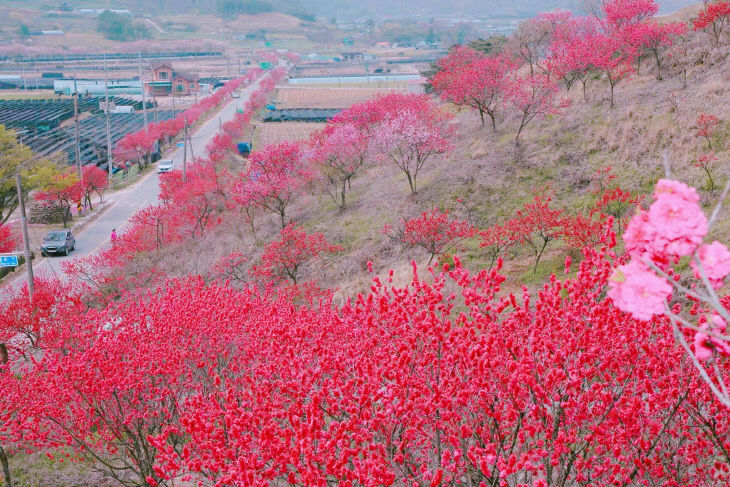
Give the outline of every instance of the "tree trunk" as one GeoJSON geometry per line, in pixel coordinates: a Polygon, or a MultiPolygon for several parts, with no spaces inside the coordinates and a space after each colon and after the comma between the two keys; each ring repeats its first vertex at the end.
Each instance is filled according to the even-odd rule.
{"type": "Polygon", "coordinates": [[[583,79],[581,80],[582,84],[582,89],[583,93],[584,101],[587,101],[588,100],[587,96],[586,87],[587,83],[587,79],[583,79]]]}
{"type": "Polygon", "coordinates": [[[614,85],[613,81],[609,78],[610,88],[610,108],[613,109],[615,105],[614,104],[614,85]]]}
{"type": "Polygon", "coordinates": [[[708,179],[708,191],[714,191],[715,187],[715,184],[708,167],[704,166],[703,167],[703,168],[707,175],[708,179]]]}
{"type": "Polygon", "coordinates": [[[5,487],[13,487],[12,479],[8,460],[5,451],[0,444],[0,462],[2,465],[3,474],[5,481],[5,487]]]}
{"type": "Polygon", "coordinates": [[[346,179],[342,181],[341,194],[341,198],[340,209],[345,211],[346,207],[346,193],[347,179],[346,179]]]}
{"type": "Polygon", "coordinates": [[[494,114],[490,112],[489,114],[492,124],[493,132],[495,133],[497,132],[496,125],[496,119],[494,114]]]}
{"type": "Polygon", "coordinates": [[[662,80],[661,71],[661,64],[658,49],[657,49],[653,51],[657,67],[657,80],[662,80]]]}
{"type": "Polygon", "coordinates": [[[533,271],[533,275],[536,274],[536,271],[538,267],[539,262],[548,242],[547,240],[543,240],[543,244],[542,247],[539,252],[536,256],[536,262],[533,271]]]}
{"type": "Polygon", "coordinates": [[[410,171],[404,170],[406,171],[404,171],[407,177],[409,185],[411,191],[411,195],[415,195],[416,193],[416,182],[414,177],[412,177],[410,171]]]}

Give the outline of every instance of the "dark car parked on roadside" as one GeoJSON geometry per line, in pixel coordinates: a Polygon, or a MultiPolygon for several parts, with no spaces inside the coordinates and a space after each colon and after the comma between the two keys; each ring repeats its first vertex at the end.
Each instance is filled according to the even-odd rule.
{"type": "Polygon", "coordinates": [[[70,251],[73,251],[75,247],[75,239],[70,230],[54,230],[49,232],[43,240],[41,248],[41,252],[43,256],[47,256],[51,254],[59,254],[68,255],[70,251]]]}

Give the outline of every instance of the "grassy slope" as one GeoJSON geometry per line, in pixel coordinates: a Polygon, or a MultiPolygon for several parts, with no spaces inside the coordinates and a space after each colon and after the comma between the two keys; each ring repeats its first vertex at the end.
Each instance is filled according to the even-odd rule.
{"type": "MultiPolygon", "coordinates": [[[[456,149],[450,156],[431,161],[419,177],[419,195],[410,198],[405,177],[393,167],[376,167],[355,179],[348,197],[350,207],[343,213],[315,187],[297,199],[288,215],[309,231],[322,231],[330,241],[343,245],[346,251],[309,270],[308,277],[339,291],[340,298],[367,289],[371,277],[366,271],[368,261],[374,261],[376,272],[383,274],[394,268],[396,282],[404,283],[410,276],[412,258],[424,267],[428,259],[423,250],[402,248],[382,234],[382,227],[435,206],[451,209],[454,213],[466,217],[465,206],[483,227],[504,221],[532,197],[534,188],[551,187],[556,206],[572,211],[585,211],[590,204],[590,182],[596,170],[611,165],[623,188],[649,195],[656,180],[662,176],[661,153],[669,151],[677,178],[697,187],[704,186],[704,174],[690,163],[704,148],[704,141],[696,139],[694,123],[700,112],[712,113],[722,120],[714,144],[720,160],[715,171],[717,185],[725,185],[728,156],[730,108],[727,103],[730,66],[725,63],[729,47],[707,53],[706,37],[696,37],[687,89],[682,89],[681,77],[667,75],[664,81],[656,81],[652,66],[646,61],[641,75],[618,86],[616,93],[616,108],[609,111],[607,83],[599,80],[590,81],[586,103],[578,86],[569,93],[574,105],[563,115],[535,121],[526,131],[519,149],[513,143],[516,115],[509,112],[496,134],[480,126],[475,112],[458,112],[454,122],[458,132],[454,142],[456,149]]],[[[261,213],[257,217],[255,239],[246,220],[234,213],[226,215],[223,224],[187,246],[192,259],[181,259],[179,249],[157,257],[175,275],[192,272],[204,273],[217,258],[238,249],[256,259],[264,242],[274,239],[279,229],[275,216],[261,213]]],[[[552,272],[561,270],[566,251],[559,242],[551,242],[536,275],[532,275],[532,255],[524,248],[513,249],[507,256],[506,269],[513,287],[520,282],[536,285],[552,272]]],[[[467,243],[462,256],[466,265],[476,269],[489,265],[476,240],[467,243]]],[[[725,211],[714,231],[725,240],[730,232],[730,219],[725,211]]],[[[700,191],[707,206],[720,194],[718,189],[712,194],[700,191]]]]}

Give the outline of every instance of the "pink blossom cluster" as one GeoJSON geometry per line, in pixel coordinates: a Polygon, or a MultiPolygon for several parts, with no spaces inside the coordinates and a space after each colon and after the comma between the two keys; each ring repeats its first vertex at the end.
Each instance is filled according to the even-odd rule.
{"type": "Polygon", "coordinates": [[[696,357],[700,360],[707,360],[712,356],[713,350],[717,350],[721,355],[730,356],[730,344],[713,335],[724,335],[727,325],[724,319],[717,314],[713,314],[710,323],[703,324],[701,328],[706,331],[700,331],[695,334],[694,344],[696,357]]]}
{"type": "MultiPolygon", "coordinates": [[[[692,256],[690,264],[697,279],[706,278],[710,285],[716,289],[722,286],[724,280],[730,273],[730,251],[722,243],[715,241],[710,244],[702,243],[708,232],[708,220],[699,205],[699,197],[695,189],[677,181],[662,179],[657,184],[654,195],[655,201],[647,211],[641,210],[632,218],[623,237],[626,244],[626,250],[631,259],[628,263],[618,267],[610,280],[608,294],[618,308],[639,319],[646,320],[665,313],[668,298],[672,296],[673,286],[667,279],[651,269],[652,265],[672,273],[669,269],[669,264],[678,261],[680,257],[692,256]]],[[[709,358],[713,349],[724,355],[730,355],[730,345],[703,332],[698,332],[695,337],[695,355],[702,360],[709,358]]],[[[702,328],[721,335],[727,325],[720,316],[713,315],[711,328],[706,324],[702,328]]]]}

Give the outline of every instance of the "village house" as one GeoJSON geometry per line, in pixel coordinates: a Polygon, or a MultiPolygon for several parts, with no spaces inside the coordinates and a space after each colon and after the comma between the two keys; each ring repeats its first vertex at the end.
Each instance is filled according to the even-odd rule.
{"type": "Polygon", "coordinates": [[[187,95],[200,92],[199,78],[197,74],[193,74],[174,70],[172,64],[168,62],[163,62],[152,65],[152,81],[145,82],[145,90],[148,96],[169,96],[173,93],[178,96],[187,95]]]}

